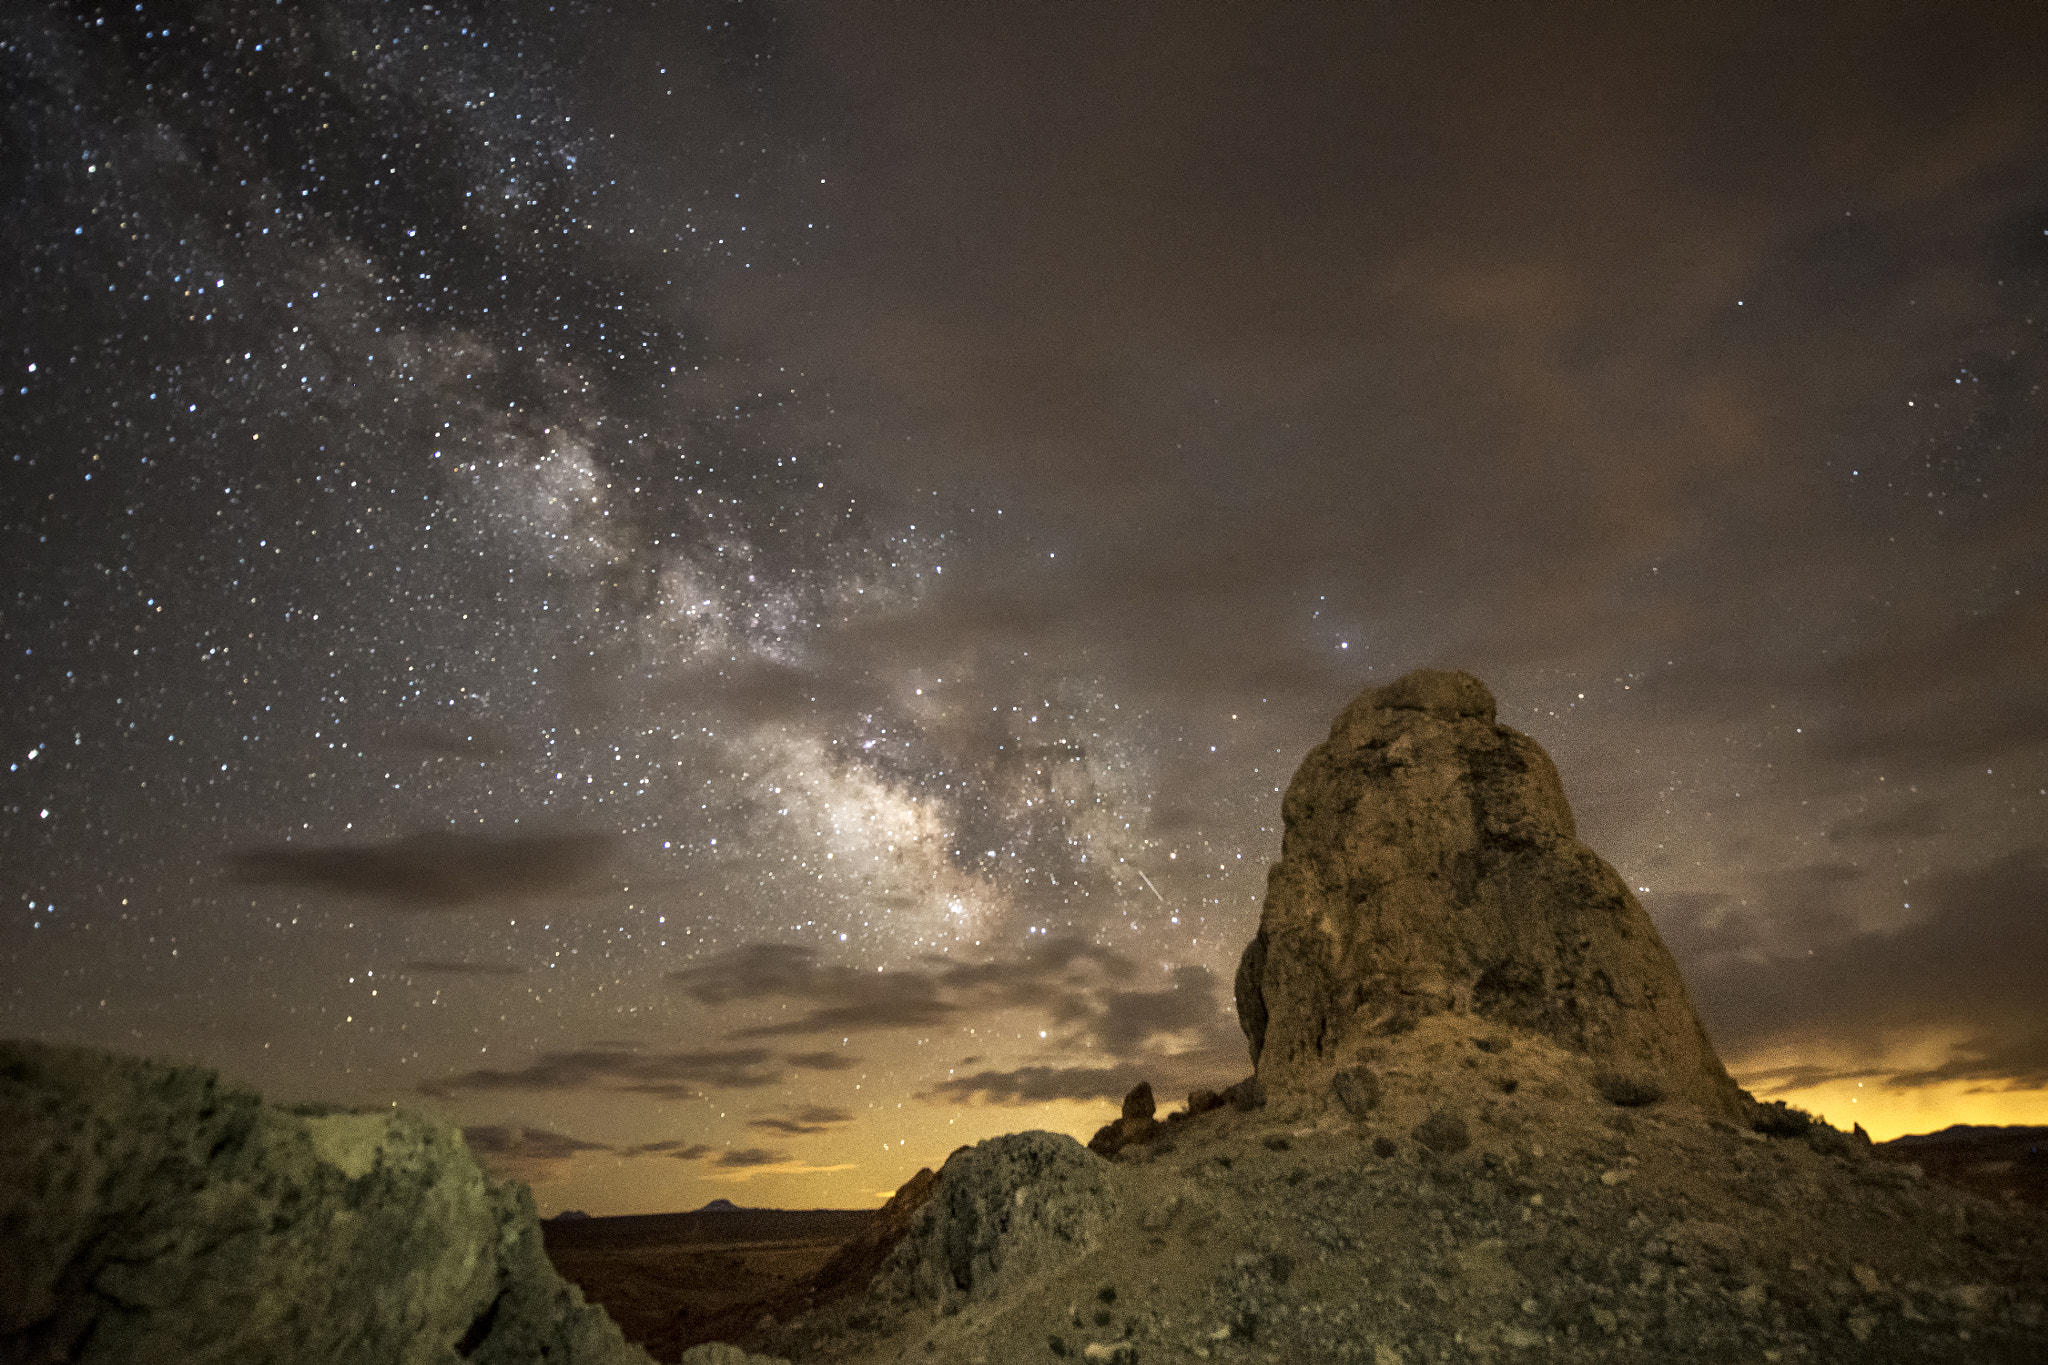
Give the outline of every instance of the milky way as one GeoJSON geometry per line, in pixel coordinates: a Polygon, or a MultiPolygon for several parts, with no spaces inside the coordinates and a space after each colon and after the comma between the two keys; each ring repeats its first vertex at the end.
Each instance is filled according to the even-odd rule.
{"type": "MultiPolygon", "coordinates": [[[[801,231],[748,218],[751,182],[792,171],[790,149],[747,145],[745,106],[761,34],[709,24],[685,51],[728,77],[730,147],[706,156],[721,178],[693,202],[650,204],[561,101],[560,23],[365,4],[301,10],[154,6],[17,18],[8,37],[16,125],[35,136],[12,153],[8,239],[21,245],[15,452],[19,753],[10,865],[25,910],[17,1009],[97,1033],[220,1052],[223,1030],[347,1068],[423,1060],[418,1035],[387,1055],[378,1033],[450,1034],[403,1015],[502,973],[527,1024],[552,996],[604,989],[532,978],[596,956],[614,989],[752,939],[828,946],[876,967],[927,951],[1099,931],[1107,919],[1176,920],[1134,873],[1150,796],[1117,703],[1088,681],[970,646],[929,671],[900,667],[898,642],[950,552],[932,517],[974,518],[956,495],[871,497],[802,419],[819,401],[787,367],[712,335],[692,300],[708,260],[771,267],[804,248],[801,231]]],[[[454,1032],[495,1034],[468,1001],[454,1032]]]]}
{"type": "Polygon", "coordinates": [[[1782,1084],[2041,1094],[2048,1066],[2023,979],[2042,874],[2040,331],[2048,210],[2029,113],[2048,102],[1996,21],[1949,35],[1966,109],[1881,73],[1927,44],[1902,20],[1809,90],[1772,65],[1763,104],[1714,33],[1545,32],[1560,57],[1428,25],[1099,24],[910,25],[826,7],[159,3],[28,7],[0,21],[11,308],[0,326],[8,563],[1,1029],[204,1060],[282,1097],[435,1107],[544,1195],[619,1210],[678,1206],[745,1177],[784,1203],[868,1200],[956,1140],[1036,1122],[1079,1129],[1129,1084],[1227,1084],[1246,1066],[1226,986],[1275,852],[1285,774],[1356,690],[1421,663],[1473,667],[1558,759],[1591,841],[1641,887],[1721,1039],[1782,1084]],[[1632,84],[1635,69],[1699,73],[1676,94],[1632,84]]]}

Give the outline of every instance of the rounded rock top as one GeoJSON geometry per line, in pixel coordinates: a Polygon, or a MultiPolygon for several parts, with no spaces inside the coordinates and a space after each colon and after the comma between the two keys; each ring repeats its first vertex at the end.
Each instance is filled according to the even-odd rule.
{"type": "Polygon", "coordinates": [[[1475,718],[1490,725],[1497,722],[1497,705],[1491,692],[1477,677],[1462,671],[1421,669],[1409,672],[1387,685],[1361,693],[1342,713],[1333,727],[1333,733],[1384,710],[1420,711],[1447,722],[1475,718]]]}

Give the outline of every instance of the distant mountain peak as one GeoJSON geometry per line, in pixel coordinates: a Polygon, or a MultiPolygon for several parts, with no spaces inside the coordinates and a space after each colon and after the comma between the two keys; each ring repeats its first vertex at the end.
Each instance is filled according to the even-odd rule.
{"type": "Polygon", "coordinates": [[[723,1197],[712,1200],[701,1208],[699,1212],[729,1211],[741,1211],[739,1207],[723,1197]]]}

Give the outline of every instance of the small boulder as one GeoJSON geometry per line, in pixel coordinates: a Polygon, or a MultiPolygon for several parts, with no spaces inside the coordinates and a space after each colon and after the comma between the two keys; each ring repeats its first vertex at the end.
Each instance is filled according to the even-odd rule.
{"type": "Polygon", "coordinates": [[[1113,1159],[1125,1149],[1150,1143],[1166,1126],[1150,1116],[1134,1116],[1121,1118],[1097,1130],[1088,1143],[1088,1149],[1107,1159],[1113,1159]]]}
{"type": "Polygon", "coordinates": [[[1378,1076],[1365,1066],[1355,1066],[1338,1071],[1332,1081],[1332,1090],[1341,1105],[1352,1118],[1362,1120],[1378,1107],[1381,1097],[1381,1088],[1378,1076]]]}
{"type": "Polygon", "coordinates": [[[1425,1147],[1441,1155],[1452,1155],[1465,1149],[1470,1143],[1469,1129],[1463,1117],[1447,1109],[1437,1109],[1413,1130],[1412,1136],[1425,1147]]]}

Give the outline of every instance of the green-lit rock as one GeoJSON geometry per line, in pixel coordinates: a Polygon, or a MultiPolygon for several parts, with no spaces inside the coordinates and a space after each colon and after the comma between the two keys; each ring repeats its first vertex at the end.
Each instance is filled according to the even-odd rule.
{"type": "Polygon", "coordinates": [[[408,1111],[334,1112],[277,1108],[205,1071],[82,1049],[6,1040],[0,1046],[0,1280],[0,1359],[130,1365],[134,1362],[320,1362],[324,1365],[568,1362],[578,1365],[648,1365],[645,1353],[625,1343],[608,1316],[557,1275],[545,1257],[529,1190],[488,1179],[453,1128],[408,1111]]]}

